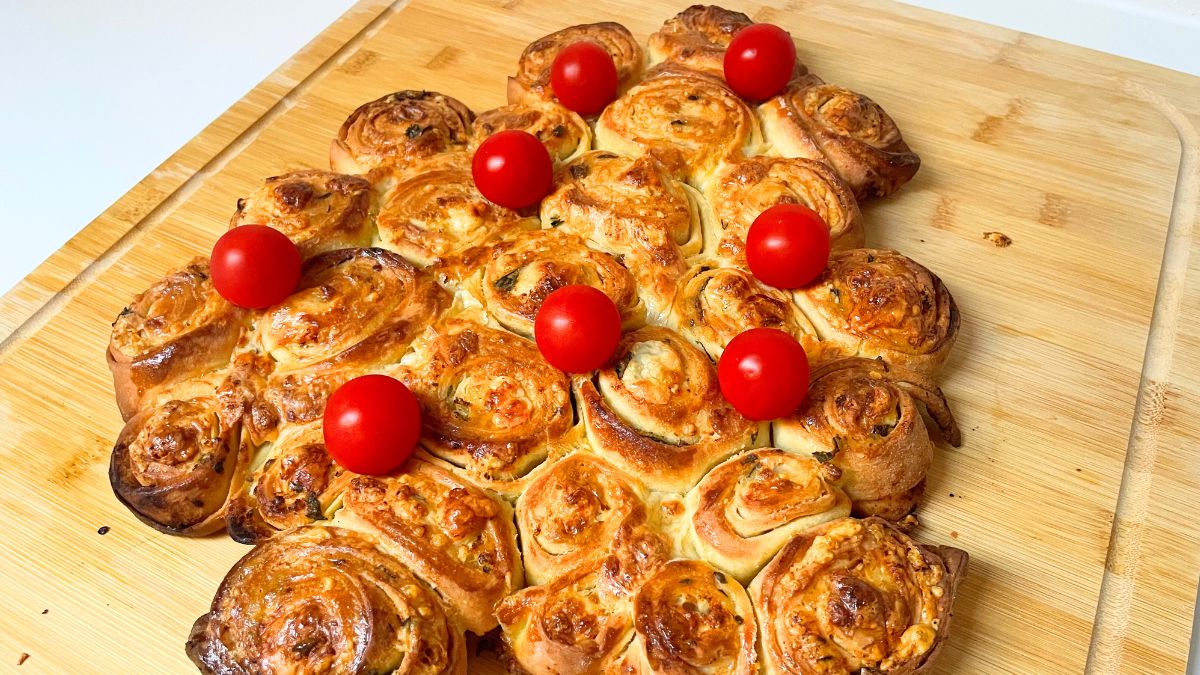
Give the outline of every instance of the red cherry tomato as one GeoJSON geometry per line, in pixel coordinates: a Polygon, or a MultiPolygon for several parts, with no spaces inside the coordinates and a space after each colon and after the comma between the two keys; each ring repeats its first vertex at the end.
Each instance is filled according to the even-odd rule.
{"type": "Polygon", "coordinates": [[[546,148],[534,135],[521,130],[505,130],[489,137],[480,144],[474,155],[472,163],[472,174],[476,186],[485,198],[498,205],[513,209],[519,209],[537,204],[549,191],[552,181],[552,161],[546,148]]]}
{"type": "Polygon", "coordinates": [[[210,257],[210,266],[213,285],[219,294],[233,304],[248,308],[262,308],[282,302],[294,289],[300,277],[302,260],[297,248],[286,235],[265,225],[252,224],[239,226],[228,231],[216,241],[210,257]]]}
{"type": "Polygon", "coordinates": [[[590,41],[583,41],[568,45],[556,56],[551,69],[551,88],[561,104],[582,115],[588,116],[600,113],[606,105],[616,98],[618,83],[618,73],[612,57],[602,46],[590,41]]]}
{"type": "Polygon", "coordinates": [[[384,375],[365,375],[350,380],[338,388],[329,399],[325,408],[323,433],[327,450],[333,459],[348,470],[359,474],[378,475],[389,473],[401,465],[414,451],[421,431],[421,411],[416,397],[400,380],[384,375]]]}
{"type": "Polygon", "coordinates": [[[768,99],[780,93],[788,83],[794,71],[796,58],[795,46],[789,34],[778,26],[760,23],[747,26],[736,33],[724,55],[724,73],[727,84],[741,97],[756,101],[768,99]]]}
{"type": "Polygon", "coordinates": [[[807,396],[809,381],[809,367],[806,353],[798,341],[788,333],[772,328],[756,328],[741,333],[731,340],[719,359],[718,378],[721,391],[727,400],[745,417],[758,421],[776,419],[790,414],[802,404],[807,396]]]}
{"type": "Polygon", "coordinates": [[[802,287],[817,278],[827,266],[830,253],[830,236],[828,226],[816,211],[799,204],[778,204],[762,212],[748,230],[746,240],[746,259],[751,272],[765,284],[784,289],[792,289],[802,287]]]}
{"type": "Polygon", "coordinates": [[[605,293],[593,287],[582,285],[567,285],[549,294],[537,312],[534,326],[535,340],[542,355],[551,366],[570,373],[584,373],[600,368],[610,360],[620,339],[621,331],[621,317],[614,303],[605,293]]]}

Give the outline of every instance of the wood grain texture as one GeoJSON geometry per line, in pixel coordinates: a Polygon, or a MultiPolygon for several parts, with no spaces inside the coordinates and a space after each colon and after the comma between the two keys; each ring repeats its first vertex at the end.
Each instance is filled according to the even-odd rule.
{"type": "MultiPolygon", "coordinates": [[[[1035,37],[878,0],[734,2],[727,4],[790,29],[806,62],[826,79],[868,93],[890,112],[924,162],[920,173],[898,196],[865,207],[869,245],[896,247],[941,274],[964,313],[962,333],[941,379],[964,431],[964,446],[936,456],[918,538],[970,550],[973,562],[956,607],[953,633],[937,672],[1180,672],[1184,669],[1200,564],[1200,522],[1190,508],[1200,491],[1200,243],[1190,235],[1196,221],[1195,127],[1200,125],[1200,81],[1188,76],[1035,37]],[[982,235],[995,230],[1012,238],[1012,246],[998,248],[982,235]]],[[[355,105],[402,88],[444,90],[480,111],[503,102],[505,78],[528,41],[571,23],[616,19],[644,38],[685,3],[476,0],[454,3],[414,0],[411,5],[363,2],[227,112],[0,301],[0,425],[0,514],[6,552],[0,559],[8,590],[0,607],[0,663],[11,667],[28,652],[20,672],[187,672],[182,644],[193,619],[205,611],[220,577],[245,549],[222,538],[189,540],[166,537],[139,524],[111,495],[104,471],[119,422],[103,357],[111,320],[127,301],[172,266],[206,250],[227,224],[236,200],[268,176],[296,166],[325,166],[328,140],[355,105]]]]}

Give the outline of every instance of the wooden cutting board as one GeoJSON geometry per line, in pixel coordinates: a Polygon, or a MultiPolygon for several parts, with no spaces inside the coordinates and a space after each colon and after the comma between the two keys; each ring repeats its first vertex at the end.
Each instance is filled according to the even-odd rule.
{"type": "MultiPolygon", "coordinates": [[[[964,446],[937,455],[918,538],[968,549],[973,561],[956,606],[954,632],[937,672],[1181,672],[1185,665],[1200,565],[1200,522],[1190,508],[1200,497],[1200,257],[1193,239],[1199,179],[1200,79],[1027,35],[877,0],[726,1],[754,17],[782,24],[797,38],[802,59],[825,78],[869,94],[889,109],[924,160],[921,172],[896,198],[866,206],[869,243],[897,248],[939,272],[963,309],[963,329],[942,380],[964,431],[964,446]],[[983,236],[992,230],[1011,237],[1011,247],[997,247],[983,236]]],[[[0,557],[0,670],[26,672],[187,672],[182,643],[224,573],[246,549],[220,537],[192,540],[164,536],[138,523],[111,495],[106,476],[107,455],[120,425],[103,356],[111,320],[131,296],[192,255],[204,253],[228,222],[236,200],[266,176],[301,166],[325,167],[328,141],[354,106],[392,90],[428,88],[447,92],[479,110],[503,103],[504,83],[525,43],[566,25],[615,18],[644,38],[685,3],[649,0],[634,3],[500,0],[386,2],[366,0],[334,24],[64,246],[0,301],[0,526],[6,551],[0,557]]]]}

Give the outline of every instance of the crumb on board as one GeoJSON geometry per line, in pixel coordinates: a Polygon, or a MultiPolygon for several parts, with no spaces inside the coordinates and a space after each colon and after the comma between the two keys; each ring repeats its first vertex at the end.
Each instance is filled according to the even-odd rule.
{"type": "Polygon", "coordinates": [[[50,610],[48,608],[42,610],[41,614],[44,615],[48,614],[50,610]]]}
{"type": "Polygon", "coordinates": [[[19,657],[17,663],[18,667],[22,665],[30,658],[30,654],[22,652],[19,657]]]}
{"type": "Polygon", "coordinates": [[[1084,470],[1081,468],[1075,468],[1076,472],[1081,472],[1084,470]]]}
{"type": "Polygon", "coordinates": [[[948,535],[953,539],[957,539],[959,537],[959,533],[957,531],[951,530],[948,535]]]}
{"type": "Polygon", "coordinates": [[[1010,246],[1012,243],[1012,239],[1003,233],[995,231],[983,232],[983,237],[995,246],[1001,248],[1010,246]]]}
{"type": "Polygon", "coordinates": [[[105,525],[98,528],[97,533],[102,536],[107,534],[111,528],[105,525]]]}

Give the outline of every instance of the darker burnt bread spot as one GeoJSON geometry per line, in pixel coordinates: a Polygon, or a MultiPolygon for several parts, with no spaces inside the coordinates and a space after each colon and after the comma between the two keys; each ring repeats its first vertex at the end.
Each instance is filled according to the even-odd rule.
{"type": "Polygon", "coordinates": [[[311,185],[304,181],[293,180],[281,183],[274,188],[275,197],[284,205],[292,210],[300,210],[306,207],[315,194],[311,185]]]}

